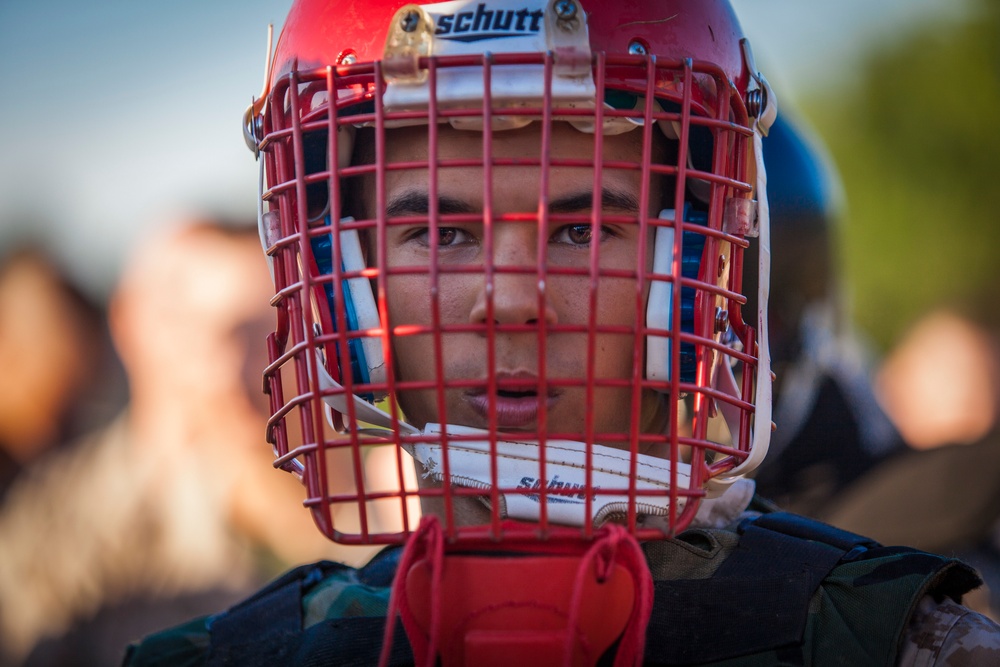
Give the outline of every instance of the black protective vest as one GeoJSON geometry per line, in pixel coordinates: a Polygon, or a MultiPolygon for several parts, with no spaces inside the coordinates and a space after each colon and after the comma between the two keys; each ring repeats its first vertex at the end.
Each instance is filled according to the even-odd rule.
{"type": "MultiPolygon", "coordinates": [[[[903,633],[919,599],[927,593],[956,600],[981,583],[974,570],[959,561],[903,547],[884,547],[867,539],[797,515],[779,512],[743,522],[738,544],[709,578],[655,581],[654,610],[647,631],[645,665],[894,665],[903,633]]],[[[293,570],[251,598],[212,620],[209,666],[236,665],[244,667],[355,665],[377,665],[382,642],[385,618],[362,617],[327,620],[302,630],[302,592],[339,565],[319,563],[293,570]]],[[[388,549],[360,571],[361,579],[372,586],[391,586],[400,549],[388,549]]],[[[397,619],[391,665],[412,665],[414,661],[402,627],[397,619]]]]}

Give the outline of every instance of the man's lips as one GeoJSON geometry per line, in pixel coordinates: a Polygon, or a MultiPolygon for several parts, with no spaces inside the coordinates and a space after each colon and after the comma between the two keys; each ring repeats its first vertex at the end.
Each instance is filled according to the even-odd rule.
{"type": "Polygon", "coordinates": [[[489,423],[491,410],[495,412],[497,426],[502,429],[524,429],[537,423],[540,409],[550,410],[559,399],[560,393],[556,388],[549,388],[544,396],[538,396],[537,378],[519,377],[515,379],[510,378],[498,379],[496,393],[491,395],[485,387],[468,390],[463,397],[467,404],[485,423],[489,423]]]}

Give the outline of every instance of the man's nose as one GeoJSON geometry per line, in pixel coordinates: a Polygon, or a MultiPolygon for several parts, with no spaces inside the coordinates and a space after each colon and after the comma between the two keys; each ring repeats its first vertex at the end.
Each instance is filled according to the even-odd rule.
{"type": "Polygon", "coordinates": [[[547,289],[546,281],[538,269],[538,236],[533,226],[521,223],[505,223],[495,227],[493,242],[493,262],[492,281],[487,271],[470,317],[470,323],[481,324],[492,320],[498,324],[534,324],[540,321],[553,325],[559,320],[547,289]],[[490,302],[492,296],[492,313],[490,313],[490,302]]]}

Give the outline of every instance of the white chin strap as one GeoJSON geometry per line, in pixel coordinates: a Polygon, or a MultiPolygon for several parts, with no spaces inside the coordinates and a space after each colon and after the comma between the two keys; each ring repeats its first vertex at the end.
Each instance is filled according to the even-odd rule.
{"type": "MultiPolygon", "coordinates": [[[[567,440],[547,440],[544,445],[546,461],[544,476],[540,464],[541,448],[537,441],[520,441],[509,438],[497,439],[494,460],[488,431],[456,425],[427,424],[423,430],[391,415],[359,397],[347,394],[319,362],[318,367],[321,387],[339,392],[323,398],[329,408],[348,415],[348,402],[352,403],[355,419],[375,428],[364,431],[370,435],[380,429],[388,441],[397,440],[394,434],[435,436],[447,442],[448,477],[452,485],[483,490],[480,501],[490,506],[494,464],[498,488],[525,490],[512,493],[501,493],[498,511],[503,518],[535,522],[541,519],[542,491],[544,486],[547,517],[553,523],[582,527],[585,521],[596,527],[607,521],[625,516],[634,497],[630,495],[630,455],[628,451],[595,444],[590,447],[591,472],[588,485],[586,443],[567,440]],[[585,488],[594,488],[588,518],[585,488]]],[[[668,460],[638,453],[636,460],[634,504],[643,527],[669,530],[671,465],[668,460]]],[[[709,483],[695,519],[697,525],[723,527],[733,521],[752,496],[754,486],[751,480],[728,476],[722,484],[709,483]]],[[[401,445],[419,465],[418,473],[424,478],[443,484],[445,480],[445,447],[438,442],[401,445]]],[[[677,463],[676,488],[690,488],[690,464],[677,463]]],[[[678,496],[676,512],[683,510],[687,498],[678,496]]]]}
{"type": "MultiPolygon", "coordinates": [[[[492,471],[495,464],[498,489],[525,489],[524,493],[501,493],[499,512],[503,518],[537,522],[541,519],[542,487],[545,489],[548,521],[581,527],[587,519],[595,527],[612,518],[627,514],[630,501],[630,455],[628,451],[597,445],[591,447],[591,474],[587,478],[587,444],[566,440],[547,440],[544,445],[546,463],[543,477],[538,442],[496,439],[496,458],[491,454],[490,432],[465,426],[429,424],[422,431],[356,396],[348,395],[317,359],[320,386],[325,390],[336,389],[337,393],[325,395],[324,400],[329,408],[348,415],[348,402],[352,402],[355,419],[385,431],[385,438],[392,441],[397,428],[400,435],[433,435],[447,442],[447,449],[438,442],[401,445],[421,467],[417,473],[440,484],[445,482],[445,454],[447,450],[448,477],[452,485],[483,490],[480,500],[489,506],[492,483],[492,471]],[[585,492],[588,487],[599,492],[592,495],[589,518],[585,492]],[[612,492],[603,495],[601,488],[612,492]]],[[[667,517],[670,509],[670,461],[638,453],[636,463],[634,502],[638,513],[650,517],[667,517]]],[[[690,465],[678,463],[676,484],[678,488],[689,488],[690,465]]],[[[678,513],[683,507],[686,499],[678,498],[678,513]]]]}
{"type": "MultiPolygon", "coordinates": [[[[587,475],[587,446],[581,442],[565,440],[546,440],[544,446],[545,461],[544,478],[540,462],[541,447],[538,442],[497,439],[494,459],[488,431],[447,424],[445,428],[446,437],[462,438],[447,442],[448,475],[452,484],[483,490],[482,501],[488,504],[492,487],[491,474],[495,465],[498,488],[519,490],[500,494],[500,514],[506,518],[528,521],[540,520],[543,488],[548,519],[554,523],[581,526],[588,521],[596,527],[612,518],[625,516],[633,498],[637,514],[663,517],[669,515],[671,467],[669,461],[642,454],[637,454],[634,495],[630,494],[630,455],[628,451],[597,445],[591,446],[591,474],[587,475]],[[589,517],[587,511],[586,488],[592,488],[589,517]]],[[[445,450],[439,443],[420,443],[404,447],[423,468],[417,472],[425,478],[444,483],[445,478],[445,450]]],[[[677,488],[688,488],[691,467],[679,462],[677,466],[677,488]]],[[[428,423],[423,432],[428,435],[442,435],[442,425],[428,423]]],[[[678,512],[684,507],[684,498],[678,498],[678,512]]]]}
{"type": "MultiPolygon", "coordinates": [[[[526,489],[525,493],[501,493],[499,511],[503,518],[537,522],[541,515],[541,488],[545,488],[548,519],[555,523],[582,526],[586,520],[597,526],[614,517],[626,514],[630,503],[630,455],[628,451],[597,445],[591,447],[591,474],[587,477],[587,444],[566,440],[547,440],[544,445],[546,463],[543,477],[538,442],[497,439],[495,459],[491,452],[489,431],[454,425],[427,424],[422,431],[356,396],[348,395],[321,364],[317,363],[322,389],[340,389],[338,393],[325,396],[324,400],[330,408],[348,415],[348,401],[352,402],[355,419],[386,431],[386,438],[391,440],[396,429],[403,435],[434,435],[447,442],[447,450],[439,442],[408,444],[402,446],[420,465],[419,474],[436,482],[445,483],[445,450],[450,484],[483,490],[482,502],[488,504],[492,487],[492,471],[495,464],[498,489],[526,489]],[[591,498],[589,518],[584,491],[588,488],[598,490],[591,498]]],[[[670,461],[638,453],[636,463],[634,503],[638,514],[665,518],[670,512],[670,461]]],[[[689,488],[690,465],[678,463],[676,488],[689,488]]],[[[682,510],[685,500],[679,497],[677,511],[682,510]]]]}

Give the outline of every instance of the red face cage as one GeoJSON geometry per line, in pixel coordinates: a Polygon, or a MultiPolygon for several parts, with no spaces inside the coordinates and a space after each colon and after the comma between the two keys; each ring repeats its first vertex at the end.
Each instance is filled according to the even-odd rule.
{"type": "Polygon", "coordinates": [[[560,536],[590,538],[602,522],[619,523],[639,539],[675,534],[692,522],[701,501],[763,456],[758,428],[770,431],[769,412],[757,415],[761,384],[771,381],[765,364],[761,367],[755,329],[743,320],[742,254],[754,230],[754,133],[744,100],[721,68],[706,62],[596,53],[591,63],[595,99],[572,104],[554,95],[556,62],[552,53],[421,57],[411,72],[379,61],[292,72],[274,82],[264,102],[257,141],[268,183],[262,194],[262,232],[276,287],[277,328],[267,341],[271,362],[264,374],[273,414],[267,430],[279,467],[301,475],[317,526],[334,541],[346,544],[400,544],[415,530],[422,505],[442,518],[446,536],[454,540],[518,540],[560,536]],[[519,67],[542,79],[540,99],[516,102],[494,95],[493,78],[519,67]],[[427,104],[402,108],[385,103],[396,75],[427,83],[427,104]],[[474,104],[439,101],[439,82],[450,75],[481,82],[474,104]]]}

